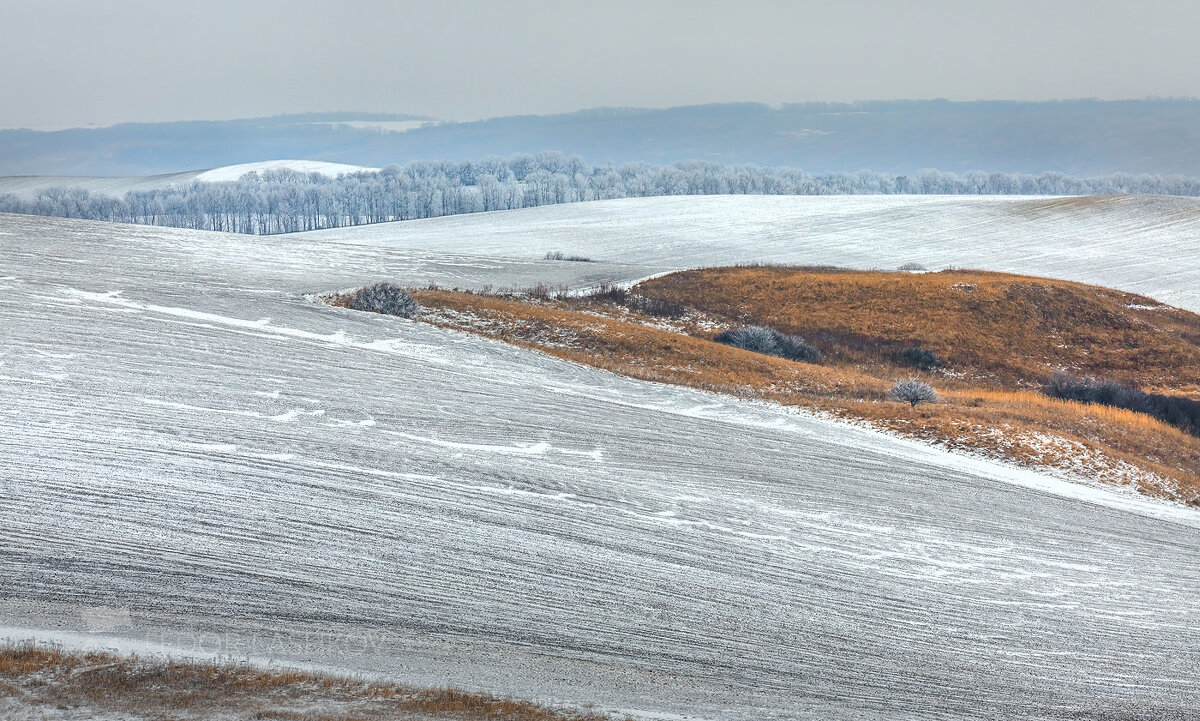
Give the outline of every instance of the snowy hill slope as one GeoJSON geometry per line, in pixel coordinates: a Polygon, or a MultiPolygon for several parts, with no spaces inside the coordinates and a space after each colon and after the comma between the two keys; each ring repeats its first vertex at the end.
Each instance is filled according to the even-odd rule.
{"type": "Polygon", "coordinates": [[[251,237],[7,215],[0,218],[0,419],[0,636],[51,638],[119,647],[236,655],[382,674],[413,683],[453,684],[543,699],[698,718],[1057,718],[1103,711],[1169,713],[1199,707],[1200,515],[1127,495],[1063,483],[763,405],[622,378],[420,323],[315,305],[302,294],[387,278],[414,283],[591,282],[599,276],[636,277],[653,268],[460,256],[301,237],[251,237]]]}
{"type": "Polygon", "coordinates": [[[440,251],[535,257],[553,249],[603,259],[659,266],[663,269],[762,261],[889,269],[910,261],[932,268],[959,267],[1015,272],[1098,284],[1149,295],[1167,303],[1200,312],[1200,199],[1146,196],[1050,198],[975,196],[685,196],[604,201],[316,231],[307,237],[440,251]]]}
{"type": "Polygon", "coordinates": [[[302,173],[317,173],[330,177],[359,172],[377,172],[380,168],[376,168],[333,162],[309,160],[275,160],[232,165],[200,172],[194,179],[199,182],[222,182],[235,181],[250,172],[261,173],[274,170],[290,170],[302,173]]]}
{"type": "Polygon", "coordinates": [[[303,160],[275,160],[226,166],[207,170],[198,170],[150,176],[132,177],[31,176],[16,176],[0,177],[0,194],[10,193],[22,199],[33,199],[41,191],[58,187],[75,187],[84,189],[90,193],[118,197],[132,191],[148,191],[197,182],[224,182],[235,181],[248,173],[285,169],[305,173],[319,173],[332,177],[343,174],[359,172],[376,172],[376,168],[323,161],[303,160]]]}
{"type": "Polygon", "coordinates": [[[201,171],[187,171],[162,175],[135,177],[91,177],[69,176],[14,176],[0,177],[0,194],[11,194],[23,200],[34,199],[40,192],[53,188],[62,188],[66,187],[81,188],[93,194],[121,197],[129,192],[157,190],[175,185],[186,185],[192,182],[201,171]]]}

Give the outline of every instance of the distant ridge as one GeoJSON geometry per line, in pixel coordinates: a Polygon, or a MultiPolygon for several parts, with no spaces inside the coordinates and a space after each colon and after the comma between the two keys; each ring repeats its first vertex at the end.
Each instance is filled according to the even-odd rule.
{"type": "Polygon", "coordinates": [[[774,107],[750,102],[660,109],[596,108],[567,114],[514,116],[464,123],[439,123],[418,116],[357,113],[327,113],[227,121],[127,124],[103,128],[52,131],[0,130],[0,175],[138,176],[253,162],[266,157],[299,157],[378,167],[418,160],[463,160],[551,150],[580,155],[591,164],[638,162],[659,164],[691,160],[797,167],[813,173],[870,170],[900,174],[931,168],[959,173],[971,170],[1031,173],[1054,171],[1080,176],[1100,176],[1116,172],[1200,176],[1200,99],[1151,99],[1119,101],[1077,100],[1046,102],[953,102],[942,100],[796,104],[774,107]]]}

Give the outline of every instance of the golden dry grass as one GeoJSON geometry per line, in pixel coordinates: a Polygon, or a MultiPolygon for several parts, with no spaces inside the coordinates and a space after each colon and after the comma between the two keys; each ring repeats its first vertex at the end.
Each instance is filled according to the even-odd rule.
{"type": "Polygon", "coordinates": [[[639,284],[637,290],[648,297],[683,304],[725,324],[759,323],[802,336],[822,349],[831,361],[887,367],[894,352],[916,344],[933,351],[972,384],[1004,389],[1040,382],[1059,369],[1157,388],[1177,388],[1200,383],[1200,317],[1141,296],[1070,282],[980,271],[947,271],[920,274],[771,267],[729,267],[678,272],[639,284]]]}
{"type": "Polygon", "coordinates": [[[587,711],[552,708],[531,702],[450,688],[422,689],[309,672],[264,670],[245,665],[146,659],[95,652],[68,653],[56,648],[26,644],[0,645],[0,697],[7,695],[21,698],[32,707],[107,711],[149,718],[201,718],[292,719],[312,721],[395,719],[439,719],[531,721],[604,721],[612,717],[587,711]]]}
{"type": "MultiPolygon", "coordinates": [[[[710,340],[712,332],[693,322],[677,324],[697,335],[673,331],[627,309],[585,299],[534,302],[518,297],[501,297],[442,290],[414,291],[423,308],[423,321],[481,334],[631,377],[756,398],[829,412],[955,448],[998,455],[1027,465],[1054,468],[1108,482],[1134,484],[1143,492],[1200,506],[1200,440],[1145,415],[1107,407],[1055,400],[992,378],[985,385],[958,378],[945,383],[927,376],[943,393],[943,403],[914,408],[887,400],[887,390],[900,370],[883,359],[876,363],[847,361],[835,357],[820,365],[797,363],[721,345],[710,340]]],[[[736,307],[737,301],[719,294],[739,292],[720,285],[720,292],[707,292],[704,308],[711,320],[724,307],[736,307]]],[[[773,319],[753,314],[748,303],[738,313],[740,322],[768,323],[773,319]]],[[[775,321],[791,331],[802,329],[775,321]]],[[[747,269],[773,272],[778,269],[747,269]]]]}

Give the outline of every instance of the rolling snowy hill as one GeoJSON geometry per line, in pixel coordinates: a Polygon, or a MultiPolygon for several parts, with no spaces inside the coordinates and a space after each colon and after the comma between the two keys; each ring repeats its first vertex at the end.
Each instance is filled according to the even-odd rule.
{"type": "Polygon", "coordinates": [[[1100,284],[1149,296],[1200,313],[1200,199],[1125,195],[1041,199],[1016,196],[689,196],[613,200],[315,231],[302,237],[440,252],[477,253],[529,258],[555,251],[671,269],[759,261],[890,269],[913,261],[933,270],[952,267],[1006,271],[1100,284]]]}
{"type": "Polygon", "coordinates": [[[40,192],[53,188],[80,188],[94,194],[119,197],[129,192],[157,190],[175,185],[185,185],[191,183],[201,171],[189,171],[162,175],[134,177],[33,176],[14,176],[0,177],[0,194],[11,194],[23,200],[34,199],[40,192]]]}
{"type": "Polygon", "coordinates": [[[198,182],[225,182],[234,181],[251,172],[261,173],[276,170],[289,170],[301,173],[317,173],[330,177],[359,172],[377,172],[379,168],[368,167],[341,163],[311,160],[276,160],[238,164],[204,171],[195,176],[194,180],[198,182]]]}
{"type": "Polygon", "coordinates": [[[1199,706],[1200,515],[1119,492],[1066,483],[769,406],[622,378],[427,324],[321,306],[307,295],[377,280],[469,286],[632,280],[670,267],[755,259],[889,266],[905,261],[1018,269],[1112,283],[1195,306],[1194,207],[1172,201],[1091,200],[1068,221],[1070,201],[910,199],[908,206],[874,199],[712,199],[596,203],[300,236],[254,237],[10,215],[0,216],[0,418],[0,636],[274,660],[628,711],[646,718],[1076,718],[1094,713],[1167,715],[1199,706]],[[591,254],[618,264],[541,261],[548,249],[591,254]]]}
{"type": "Polygon", "coordinates": [[[29,176],[16,176],[0,177],[0,194],[12,194],[22,199],[33,199],[40,192],[51,188],[66,187],[82,188],[90,193],[118,197],[132,191],[148,191],[197,182],[221,182],[236,181],[247,173],[286,169],[304,173],[319,173],[333,177],[344,174],[359,172],[376,172],[378,168],[311,160],[274,160],[226,166],[207,170],[198,170],[152,176],[132,177],[29,176]]]}

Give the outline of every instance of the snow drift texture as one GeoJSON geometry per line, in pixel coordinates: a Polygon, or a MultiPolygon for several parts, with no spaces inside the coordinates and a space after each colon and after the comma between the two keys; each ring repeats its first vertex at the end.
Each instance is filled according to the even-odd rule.
{"type": "MultiPolygon", "coordinates": [[[[671,202],[652,212],[642,203],[612,203],[416,224],[366,239],[252,237],[0,215],[0,418],[0,625],[0,634],[142,649],[235,654],[632,711],[714,718],[1054,718],[1099,711],[1160,714],[1199,706],[1200,518],[1190,511],[950,455],[917,444],[729,398],[630,380],[401,318],[322,306],[304,295],[385,280],[462,286],[628,280],[672,267],[741,259],[979,264],[985,258],[1192,299],[1198,264],[1191,225],[1149,204],[1119,206],[1126,221],[1097,236],[1087,211],[1014,203],[939,205],[945,219],[904,237],[882,232],[881,208],[823,206],[734,217],[714,229],[712,207],[671,202]],[[1017,232],[1002,248],[992,228],[997,215],[1044,223],[1038,258],[1017,232]],[[551,248],[585,251],[629,265],[532,260],[551,248]]],[[[893,224],[933,215],[927,202],[889,205],[893,224]]]]}

